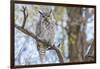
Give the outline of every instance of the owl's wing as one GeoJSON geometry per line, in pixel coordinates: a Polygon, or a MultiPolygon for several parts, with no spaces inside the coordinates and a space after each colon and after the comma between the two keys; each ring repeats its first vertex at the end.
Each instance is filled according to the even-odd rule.
{"type": "Polygon", "coordinates": [[[36,28],[36,36],[40,36],[39,35],[41,32],[41,25],[38,21],[36,28]]]}

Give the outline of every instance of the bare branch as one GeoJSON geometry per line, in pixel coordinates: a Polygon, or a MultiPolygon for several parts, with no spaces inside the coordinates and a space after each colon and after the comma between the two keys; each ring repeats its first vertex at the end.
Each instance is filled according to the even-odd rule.
{"type": "Polygon", "coordinates": [[[90,56],[90,55],[94,50],[94,40],[93,39],[88,43],[88,47],[86,52],[85,53],[85,58],[86,56],[90,56]]]}
{"type": "Polygon", "coordinates": [[[24,29],[21,27],[15,24],[15,27],[22,32],[35,39],[40,42],[44,43],[44,42],[37,38],[37,36],[31,32],[27,31],[29,30],[24,29]]]}
{"type": "Polygon", "coordinates": [[[26,21],[26,20],[28,16],[28,11],[26,14],[26,10],[27,8],[23,6],[23,8],[22,6],[23,10],[20,10],[23,12],[24,18],[22,25],[22,28],[24,28],[26,21]]]}
{"type": "MultiPolygon", "coordinates": [[[[60,51],[57,47],[56,48],[54,44],[53,46],[52,46],[47,50],[55,50],[59,59],[60,64],[61,63],[64,63],[64,61],[60,51]]],[[[60,45],[59,43],[58,47],[60,45]]]]}
{"type": "MultiPolygon", "coordinates": [[[[36,35],[31,32],[30,32],[27,30],[15,24],[15,26],[17,29],[31,37],[37,41],[38,41],[44,44],[45,45],[49,46],[51,47],[47,50],[51,50],[51,49],[56,51],[57,54],[59,59],[60,63],[64,63],[64,62],[63,58],[59,49],[55,47],[55,45],[52,46],[52,45],[47,42],[40,40],[36,35]]],[[[60,45],[60,44],[59,43],[59,45],[60,45]]]]}

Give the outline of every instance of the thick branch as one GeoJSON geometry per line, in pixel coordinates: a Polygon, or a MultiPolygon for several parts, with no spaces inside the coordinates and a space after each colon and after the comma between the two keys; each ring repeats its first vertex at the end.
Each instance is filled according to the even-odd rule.
{"type": "Polygon", "coordinates": [[[25,29],[24,29],[21,27],[15,24],[15,27],[22,32],[28,35],[37,41],[38,41],[48,46],[49,46],[51,47],[47,50],[51,50],[51,49],[56,51],[57,54],[59,59],[60,63],[64,63],[63,58],[61,54],[61,53],[58,48],[56,48],[53,44],[53,46],[47,42],[43,41],[40,40],[36,35],[31,32],[30,32],[25,29]]]}
{"type": "Polygon", "coordinates": [[[59,59],[60,64],[61,63],[64,63],[64,61],[60,51],[57,47],[53,46],[47,50],[55,50],[59,59]]]}
{"type": "Polygon", "coordinates": [[[36,37],[38,36],[34,36],[36,35],[34,34],[33,33],[28,31],[29,30],[24,29],[21,27],[15,24],[15,27],[22,32],[35,39],[40,42],[45,43],[36,37]]]}

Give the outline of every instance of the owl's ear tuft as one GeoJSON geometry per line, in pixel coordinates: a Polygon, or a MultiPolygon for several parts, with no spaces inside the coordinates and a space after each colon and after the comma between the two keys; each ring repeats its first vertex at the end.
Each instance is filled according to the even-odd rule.
{"type": "Polygon", "coordinates": [[[52,10],[50,10],[48,16],[49,18],[52,12],[52,10]]]}
{"type": "Polygon", "coordinates": [[[44,14],[40,11],[38,12],[42,15],[44,14]]]}
{"type": "Polygon", "coordinates": [[[52,12],[52,10],[50,10],[50,15],[52,12]]]}
{"type": "Polygon", "coordinates": [[[42,11],[39,11],[39,12],[42,17],[46,17],[45,16],[42,11]]]}

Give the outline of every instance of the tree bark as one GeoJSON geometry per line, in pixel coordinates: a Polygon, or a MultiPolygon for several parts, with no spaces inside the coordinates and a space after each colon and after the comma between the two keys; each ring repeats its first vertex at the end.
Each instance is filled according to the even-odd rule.
{"type": "Polygon", "coordinates": [[[69,54],[70,62],[81,62],[83,60],[82,55],[83,55],[82,52],[83,52],[81,42],[81,32],[80,32],[82,21],[82,10],[79,6],[78,8],[76,7],[70,7],[66,10],[70,11],[68,13],[68,18],[71,20],[68,20],[67,24],[68,22],[69,33],[68,31],[68,36],[69,50],[69,54]]]}

